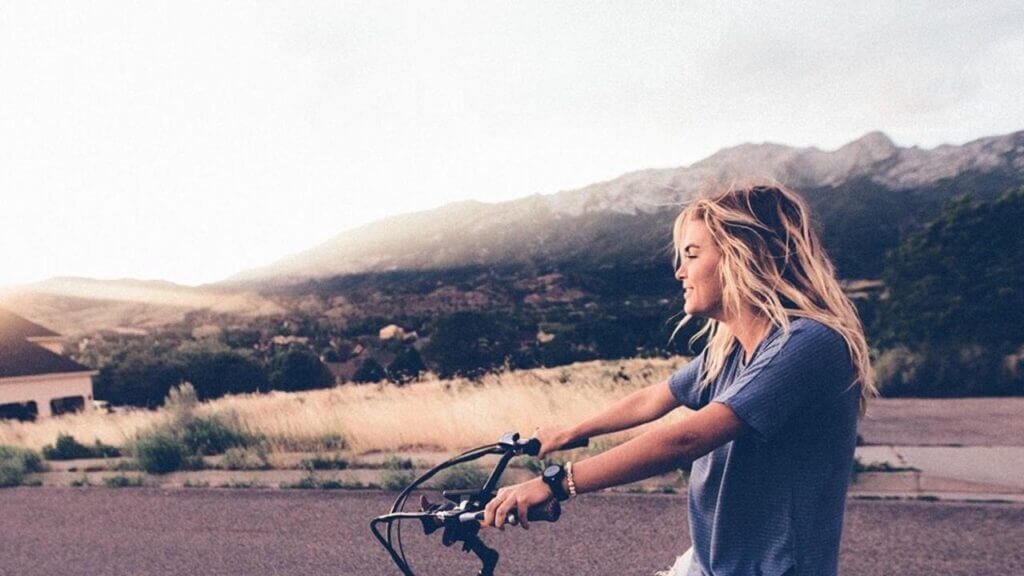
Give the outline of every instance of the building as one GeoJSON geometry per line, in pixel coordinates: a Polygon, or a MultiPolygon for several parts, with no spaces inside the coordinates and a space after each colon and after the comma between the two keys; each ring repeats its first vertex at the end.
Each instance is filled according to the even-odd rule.
{"type": "Polygon", "coordinates": [[[8,311],[0,307],[0,418],[32,419],[37,416],[42,417],[73,411],[91,409],[93,398],[92,378],[97,372],[61,355],[63,339],[59,334],[8,311]]]}

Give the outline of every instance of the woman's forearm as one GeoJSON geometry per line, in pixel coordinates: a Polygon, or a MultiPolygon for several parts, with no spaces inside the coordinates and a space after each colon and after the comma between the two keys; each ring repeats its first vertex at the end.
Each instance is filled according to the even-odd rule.
{"type": "Polygon", "coordinates": [[[607,434],[630,428],[649,422],[658,418],[668,411],[652,400],[656,391],[654,386],[667,386],[663,382],[640,389],[621,399],[600,413],[571,427],[572,440],[595,437],[600,435],[607,434]]]}
{"type": "Polygon", "coordinates": [[[690,462],[693,458],[691,445],[681,440],[666,427],[662,427],[650,431],[601,454],[574,463],[574,473],[576,489],[580,494],[638,481],[654,476],[663,474],[690,462]]]}
{"type": "Polygon", "coordinates": [[[711,402],[708,406],[677,422],[657,427],[606,452],[574,463],[573,468],[577,493],[584,493],[641,480],[668,472],[675,468],[691,463],[716,448],[735,439],[749,428],[727,405],[711,402]]]}

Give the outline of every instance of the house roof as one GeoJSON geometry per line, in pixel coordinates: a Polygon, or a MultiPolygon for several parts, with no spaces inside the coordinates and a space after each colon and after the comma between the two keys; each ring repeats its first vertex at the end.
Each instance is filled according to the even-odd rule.
{"type": "Polygon", "coordinates": [[[0,378],[76,372],[91,372],[92,369],[63,356],[54,353],[42,347],[24,340],[11,339],[0,339],[0,378]]]}
{"type": "Polygon", "coordinates": [[[0,378],[76,372],[92,372],[90,368],[25,340],[29,338],[56,337],[60,335],[0,307],[0,378]]]}
{"type": "Polygon", "coordinates": [[[25,339],[39,337],[54,337],[59,336],[59,334],[42,326],[38,325],[1,307],[0,308],[0,340],[17,339],[25,339]]]}

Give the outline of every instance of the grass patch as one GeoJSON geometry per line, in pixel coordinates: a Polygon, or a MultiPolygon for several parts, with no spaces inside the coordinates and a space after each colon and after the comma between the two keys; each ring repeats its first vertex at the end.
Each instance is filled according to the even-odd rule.
{"type": "Polygon", "coordinates": [[[209,482],[204,480],[202,481],[197,481],[187,480],[182,484],[183,488],[207,488],[211,485],[209,482]]]}
{"type": "Polygon", "coordinates": [[[118,488],[141,487],[145,485],[145,482],[143,477],[139,475],[130,475],[118,474],[120,475],[105,477],[102,481],[104,486],[111,488],[118,488]]]}
{"type": "Polygon", "coordinates": [[[434,488],[438,490],[454,490],[477,489],[483,487],[487,480],[489,475],[485,470],[471,465],[459,465],[440,472],[431,482],[434,488]]]}
{"type": "Polygon", "coordinates": [[[304,459],[300,462],[299,467],[304,469],[321,470],[344,470],[350,467],[350,463],[346,459],[336,455],[329,457],[318,455],[311,458],[304,459]]]}
{"type": "Polygon", "coordinates": [[[542,460],[535,458],[525,458],[514,460],[510,463],[511,467],[523,468],[528,470],[537,475],[539,475],[549,466],[557,464],[564,467],[570,458],[563,456],[550,456],[542,460]]]}
{"type": "Polygon", "coordinates": [[[242,489],[265,488],[266,486],[262,483],[252,480],[244,480],[232,479],[226,483],[220,485],[221,488],[242,489]]]}
{"type": "Polygon", "coordinates": [[[309,474],[294,482],[280,482],[279,487],[283,489],[316,489],[320,488],[320,482],[314,475],[309,474]]]}
{"type": "Polygon", "coordinates": [[[39,454],[31,450],[7,446],[0,446],[0,487],[10,487],[24,485],[33,485],[31,480],[25,477],[29,474],[42,472],[45,467],[39,454]]]}
{"type": "Polygon", "coordinates": [[[87,475],[83,474],[82,477],[72,480],[69,484],[70,487],[89,487],[93,485],[91,481],[87,475]]]}
{"type": "Polygon", "coordinates": [[[96,439],[94,446],[88,446],[80,443],[73,436],[59,432],[55,444],[48,444],[43,447],[42,454],[45,459],[55,461],[64,460],[106,458],[117,457],[121,455],[120,449],[103,443],[96,439]]]}
{"type": "Polygon", "coordinates": [[[396,455],[389,455],[383,462],[381,467],[386,470],[411,470],[415,467],[413,461],[409,458],[402,458],[396,455]]]}
{"type": "MultiPolygon", "coordinates": [[[[139,461],[132,459],[123,459],[115,462],[108,462],[103,469],[122,472],[127,471],[138,471],[142,470],[139,461]]],[[[89,467],[84,471],[92,471],[89,467]]]]}
{"type": "Polygon", "coordinates": [[[342,490],[365,489],[375,488],[375,485],[371,484],[367,484],[357,481],[347,481],[343,480],[329,479],[330,480],[325,480],[320,483],[320,488],[324,490],[342,490]]]}
{"type": "Polygon", "coordinates": [[[386,469],[382,475],[381,480],[381,488],[390,491],[400,491],[410,484],[416,477],[414,473],[408,470],[394,469],[386,469]]]}
{"type": "Polygon", "coordinates": [[[229,448],[224,454],[221,460],[221,468],[228,470],[265,470],[270,468],[266,451],[261,445],[254,448],[241,448],[237,447],[229,448]]]}

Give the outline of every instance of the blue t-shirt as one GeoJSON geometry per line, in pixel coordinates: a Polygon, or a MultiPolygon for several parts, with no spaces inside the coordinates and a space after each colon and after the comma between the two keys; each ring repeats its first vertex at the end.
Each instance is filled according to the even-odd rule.
{"type": "Polygon", "coordinates": [[[670,376],[669,389],[681,404],[697,410],[713,401],[728,405],[752,430],[693,462],[688,493],[689,520],[695,556],[688,576],[798,576],[836,575],[845,503],[855,447],[860,385],[850,386],[856,374],[844,338],[832,328],[809,318],[793,318],[788,335],[774,325],[755,350],[748,365],[744,365],[744,350],[737,341],[719,376],[702,389],[700,383],[706,351],[670,376]]]}

